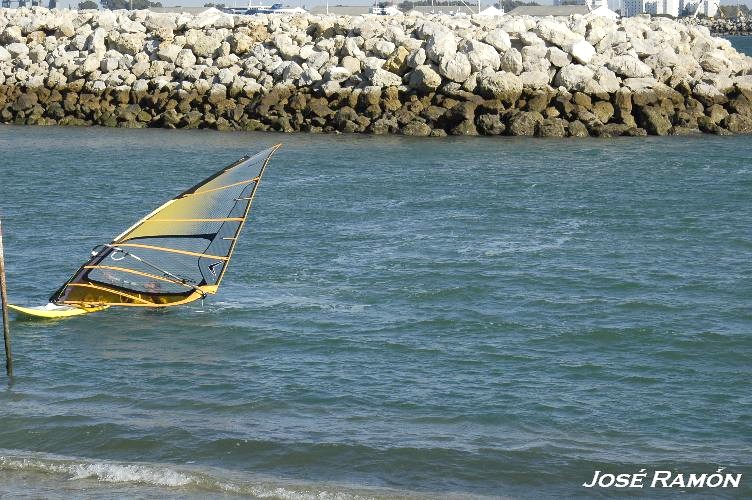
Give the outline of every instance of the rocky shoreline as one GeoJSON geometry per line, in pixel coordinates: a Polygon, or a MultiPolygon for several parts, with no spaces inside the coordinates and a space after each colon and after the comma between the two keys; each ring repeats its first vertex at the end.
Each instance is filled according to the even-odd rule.
{"type": "Polygon", "coordinates": [[[715,35],[730,36],[752,36],[752,19],[736,18],[731,19],[715,18],[682,18],[682,22],[689,25],[704,26],[708,28],[711,34],[715,35]]]}
{"type": "Polygon", "coordinates": [[[668,19],[642,16],[613,22],[600,17],[544,18],[523,17],[373,16],[232,16],[216,12],[197,16],[136,11],[75,11],[38,8],[0,9],[0,122],[43,125],[99,125],[117,127],[154,127],[421,135],[503,135],[565,137],[752,132],[752,59],[735,51],[727,40],[712,37],[706,27],[685,25],[668,19]]]}

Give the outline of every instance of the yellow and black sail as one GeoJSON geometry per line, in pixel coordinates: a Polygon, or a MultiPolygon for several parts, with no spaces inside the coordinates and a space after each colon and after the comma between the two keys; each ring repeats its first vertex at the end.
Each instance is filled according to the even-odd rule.
{"type": "Polygon", "coordinates": [[[90,259],[49,300],[56,304],[87,308],[103,306],[163,307],[185,304],[216,292],[224,275],[241,231],[248,217],[253,199],[270,158],[280,145],[276,145],[251,157],[244,157],[170,200],[136,223],[109,243],[95,248],[90,259]]]}

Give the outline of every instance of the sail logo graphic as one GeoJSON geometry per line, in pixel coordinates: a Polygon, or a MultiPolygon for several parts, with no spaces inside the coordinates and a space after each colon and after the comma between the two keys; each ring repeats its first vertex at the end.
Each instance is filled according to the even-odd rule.
{"type": "Polygon", "coordinates": [[[211,272],[214,277],[217,277],[216,268],[222,265],[223,263],[220,261],[218,261],[208,266],[209,271],[211,272]]]}

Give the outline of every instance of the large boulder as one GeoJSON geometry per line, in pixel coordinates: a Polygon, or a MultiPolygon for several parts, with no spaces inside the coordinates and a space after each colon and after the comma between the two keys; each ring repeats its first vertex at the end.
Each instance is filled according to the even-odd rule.
{"type": "Polygon", "coordinates": [[[186,47],[191,49],[197,57],[212,57],[215,51],[221,46],[223,39],[217,34],[208,35],[202,31],[196,30],[190,30],[185,34],[186,43],[186,47]]]}
{"type": "Polygon", "coordinates": [[[0,46],[0,62],[6,62],[11,60],[12,56],[9,51],[2,46],[0,46]]]}
{"type": "Polygon", "coordinates": [[[497,72],[489,74],[480,74],[478,80],[478,86],[479,90],[483,96],[508,102],[516,102],[520,97],[523,90],[523,84],[520,78],[511,73],[505,72],[497,72]]]}
{"type": "Polygon", "coordinates": [[[464,39],[459,44],[458,49],[467,56],[473,71],[477,72],[487,68],[497,71],[500,65],[500,59],[499,54],[493,46],[485,43],[470,39],[464,39]]]}
{"type": "Polygon", "coordinates": [[[577,40],[582,38],[582,36],[572,32],[565,24],[557,20],[551,19],[542,19],[532,31],[545,41],[563,48],[570,46],[577,40]]]}
{"type": "Polygon", "coordinates": [[[484,42],[492,46],[496,49],[501,52],[505,52],[511,48],[511,42],[510,38],[508,34],[505,30],[497,28],[489,32],[484,38],[484,42]]]}
{"type": "Polygon", "coordinates": [[[398,86],[402,84],[402,79],[400,76],[380,68],[373,70],[367,70],[366,75],[373,86],[383,87],[398,86]]]}
{"type": "Polygon", "coordinates": [[[636,57],[624,54],[607,59],[606,66],[617,74],[627,78],[641,78],[653,76],[651,68],[636,57]]]}
{"type": "Polygon", "coordinates": [[[518,75],[524,70],[522,54],[516,48],[511,48],[500,58],[500,70],[512,73],[518,75]]]}
{"type": "Polygon", "coordinates": [[[457,42],[453,33],[441,31],[430,36],[425,45],[426,56],[435,62],[440,63],[441,60],[452,56],[457,52],[457,42]]]}
{"type": "Polygon", "coordinates": [[[722,50],[712,50],[702,55],[699,61],[699,63],[703,70],[714,73],[721,73],[728,70],[731,65],[731,63],[722,50]]]}
{"type": "Polygon", "coordinates": [[[554,84],[558,86],[562,86],[569,90],[583,91],[594,76],[594,72],[588,67],[573,63],[566,66],[558,71],[554,79],[554,84]]]}
{"type": "Polygon", "coordinates": [[[177,67],[186,68],[193,67],[196,63],[197,59],[191,50],[187,49],[180,50],[175,59],[174,62],[177,67]]]}
{"type": "Polygon", "coordinates": [[[121,33],[115,32],[109,34],[109,38],[112,43],[114,49],[124,54],[135,55],[143,52],[146,37],[144,33],[121,33]]]}
{"type": "Polygon", "coordinates": [[[511,118],[509,130],[510,134],[516,136],[531,136],[535,135],[538,125],[544,121],[543,117],[540,113],[532,111],[520,112],[511,118]]]}
{"type": "Polygon", "coordinates": [[[571,55],[573,59],[582,64],[586,65],[591,62],[592,59],[596,52],[594,47],[587,41],[583,39],[575,41],[566,47],[567,52],[571,55]]]}
{"type": "Polygon", "coordinates": [[[462,53],[456,53],[450,56],[446,56],[442,57],[439,63],[439,73],[446,78],[457,83],[463,83],[470,77],[472,70],[471,65],[466,55],[462,53]]]}
{"type": "Polygon", "coordinates": [[[431,67],[427,65],[422,65],[415,68],[411,74],[410,72],[409,85],[412,88],[426,92],[430,92],[436,90],[441,84],[442,80],[440,75],[431,67]]]}
{"type": "Polygon", "coordinates": [[[548,87],[550,82],[550,77],[548,72],[540,71],[527,71],[522,73],[519,77],[522,82],[523,87],[533,89],[544,89],[548,87]]]}
{"type": "Polygon", "coordinates": [[[666,135],[670,132],[672,126],[671,122],[660,107],[650,106],[644,106],[646,107],[636,108],[636,113],[638,121],[641,127],[646,129],[650,134],[661,136],[666,135]]]}

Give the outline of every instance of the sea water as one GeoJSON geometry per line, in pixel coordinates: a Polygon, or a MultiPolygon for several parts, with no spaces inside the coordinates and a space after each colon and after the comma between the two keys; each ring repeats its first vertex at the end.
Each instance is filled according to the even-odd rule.
{"type": "MultiPolygon", "coordinates": [[[[752,441],[752,267],[752,141],[744,136],[557,141],[477,138],[426,140],[369,137],[2,127],[0,133],[0,213],[4,219],[11,301],[38,305],[87,258],[89,248],[107,241],[151,209],[226,163],[284,139],[285,145],[272,162],[221,293],[206,302],[167,312],[116,311],[57,322],[12,321],[17,377],[0,390],[0,498],[415,498],[496,496],[536,498],[616,493],[583,488],[597,470],[613,473],[714,473],[719,467],[744,475],[740,490],[632,489],[631,495],[750,496],[752,441]]],[[[752,53],[749,37],[729,37],[737,49],[752,53]]]]}
{"type": "Polygon", "coordinates": [[[415,138],[5,126],[0,129],[0,190],[10,298],[14,304],[39,305],[88,257],[90,248],[106,242],[162,202],[239,157],[284,142],[271,163],[219,294],[201,303],[162,312],[120,309],[57,322],[11,321],[16,379],[0,388],[0,495],[18,496],[123,498],[277,497],[282,498],[433,498],[437,495],[535,497],[591,494],[582,485],[598,470],[621,474],[662,469],[685,473],[714,473],[718,467],[745,475],[741,490],[701,490],[699,495],[750,495],[752,418],[752,141],[746,136],[544,140],[504,138],[415,138]]]}

